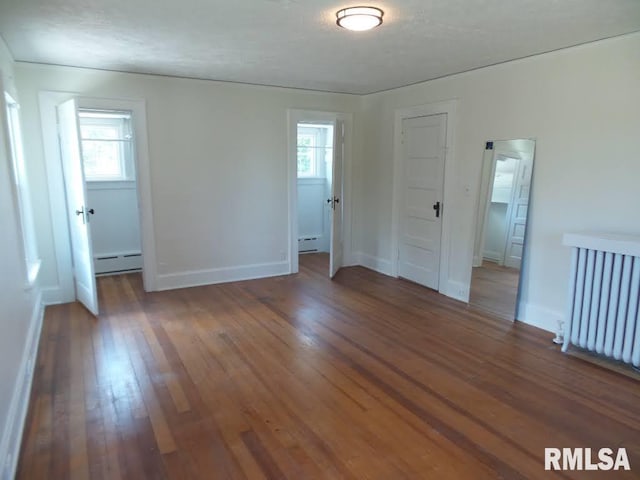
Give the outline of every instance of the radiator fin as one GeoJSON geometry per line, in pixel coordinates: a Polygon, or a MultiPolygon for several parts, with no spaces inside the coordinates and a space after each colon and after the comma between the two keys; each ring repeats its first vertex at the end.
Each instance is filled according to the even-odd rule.
{"type": "Polygon", "coordinates": [[[573,251],[568,321],[565,328],[563,351],[567,350],[569,343],[573,345],[640,367],[640,257],[577,247],[573,251]]]}

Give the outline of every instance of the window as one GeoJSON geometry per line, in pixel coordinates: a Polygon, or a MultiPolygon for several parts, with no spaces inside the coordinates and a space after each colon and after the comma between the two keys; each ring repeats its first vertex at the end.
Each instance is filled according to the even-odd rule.
{"type": "Polygon", "coordinates": [[[9,139],[12,161],[13,178],[18,209],[18,214],[23,243],[27,280],[29,286],[34,284],[38,274],[41,263],[38,254],[29,189],[24,159],[22,137],[19,115],[19,104],[5,91],[5,98],[9,139]]]}
{"type": "Polygon", "coordinates": [[[84,172],[86,181],[125,181],[134,179],[134,170],[132,150],[133,146],[132,137],[131,116],[129,112],[82,110],[79,113],[84,172]]]}
{"type": "Polygon", "coordinates": [[[297,161],[298,177],[312,177],[317,176],[317,172],[316,143],[316,134],[307,134],[298,132],[297,141],[297,161]]]}
{"type": "Polygon", "coordinates": [[[327,173],[326,170],[332,161],[333,141],[333,125],[327,124],[313,124],[300,122],[297,127],[297,167],[298,177],[302,178],[309,177],[318,177],[325,178],[327,173]]]}

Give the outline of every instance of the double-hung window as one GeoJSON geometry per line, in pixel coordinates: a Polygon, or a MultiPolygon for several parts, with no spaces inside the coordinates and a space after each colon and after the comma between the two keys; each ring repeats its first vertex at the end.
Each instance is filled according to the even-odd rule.
{"type": "Polygon", "coordinates": [[[310,133],[302,133],[298,130],[297,139],[297,161],[298,177],[314,177],[318,176],[317,144],[317,135],[310,133]]]}
{"type": "Polygon", "coordinates": [[[11,155],[14,190],[18,210],[18,214],[23,245],[23,249],[27,280],[27,285],[32,286],[37,278],[41,263],[38,253],[28,181],[24,156],[19,113],[19,104],[5,91],[5,101],[8,132],[11,155]]]}
{"type": "Polygon", "coordinates": [[[131,116],[130,112],[87,110],[81,110],[79,114],[80,134],[82,144],[83,162],[85,179],[90,182],[105,181],[124,181],[135,180],[134,170],[131,116]]]}

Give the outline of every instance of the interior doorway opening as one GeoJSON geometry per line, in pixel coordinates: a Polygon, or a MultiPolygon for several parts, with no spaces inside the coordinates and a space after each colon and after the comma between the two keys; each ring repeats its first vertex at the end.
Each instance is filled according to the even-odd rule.
{"type": "Polygon", "coordinates": [[[155,288],[154,247],[150,194],[148,153],[146,147],[146,117],[143,102],[106,99],[94,99],[71,97],[55,106],[57,136],[63,188],[70,249],[70,275],[72,279],[73,298],[81,303],[96,317],[99,313],[96,274],[119,273],[136,270],[141,271],[145,290],[150,291],[155,288]],[[98,235],[94,242],[94,229],[98,235]],[[106,232],[107,237],[100,237],[106,232]]]}
{"type": "Polygon", "coordinates": [[[331,245],[330,239],[331,229],[333,153],[334,127],[333,123],[317,123],[297,122],[296,148],[298,215],[298,255],[323,252],[329,254],[331,245]]]}
{"type": "Polygon", "coordinates": [[[78,108],[78,114],[82,160],[88,207],[94,212],[90,217],[91,239],[93,255],[93,262],[96,275],[110,275],[143,270],[136,168],[136,150],[134,142],[131,111],[82,108],[78,108]]]}
{"type": "Polygon", "coordinates": [[[348,193],[344,190],[350,179],[349,161],[351,149],[352,116],[343,113],[300,110],[290,109],[288,113],[288,136],[289,248],[290,273],[298,273],[301,254],[329,255],[329,275],[332,279],[341,267],[350,261],[350,214],[348,193]]]}

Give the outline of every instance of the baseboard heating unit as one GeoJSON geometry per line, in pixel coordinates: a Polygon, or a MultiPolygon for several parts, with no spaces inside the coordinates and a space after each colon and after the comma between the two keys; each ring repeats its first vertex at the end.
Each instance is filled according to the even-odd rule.
{"type": "Polygon", "coordinates": [[[583,349],[630,364],[640,368],[640,323],[639,319],[640,287],[640,237],[603,234],[564,234],[563,244],[572,248],[572,254],[567,315],[562,350],[566,352],[570,344],[583,349]]]}

